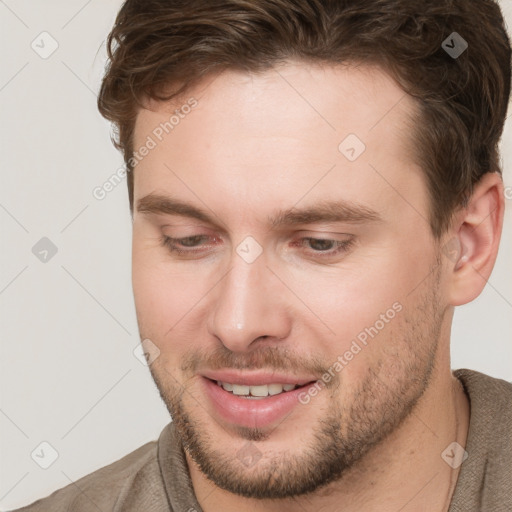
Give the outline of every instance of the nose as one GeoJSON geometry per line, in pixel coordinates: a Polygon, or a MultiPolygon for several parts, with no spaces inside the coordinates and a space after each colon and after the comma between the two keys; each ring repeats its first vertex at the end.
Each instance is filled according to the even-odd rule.
{"type": "Polygon", "coordinates": [[[233,253],[230,270],[215,288],[216,293],[212,297],[213,306],[211,310],[208,324],[210,333],[218,338],[224,346],[234,352],[241,352],[253,349],[258,339],[265,337],[278,339],[287,337],[291,328],[290,308],[284,302],[287,295],[284,292],[282,283],[268,267],[263,253],[260,257],[251,263],[247,263],[238,254],[233,253]]]}

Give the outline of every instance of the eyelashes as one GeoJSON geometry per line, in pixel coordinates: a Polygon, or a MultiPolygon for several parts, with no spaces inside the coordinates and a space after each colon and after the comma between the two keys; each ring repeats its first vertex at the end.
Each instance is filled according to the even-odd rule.
{"type": "MultiPolygon", "coordinates": [[[[331,258],[345,254],[352,247],[356,239],[352,236],[343,240],[325,238],[307,237],[303,237],[293,242],[292,245],[300,249],[309,247],[309,250],[301,251],[308,257],[323,259],[331,258]]],[[[211,252],[212,246],[206,246],[199,242],[206,241],[210,238],[216,241],[220,240],[216,237],[211,237],[207,235],[196,235],[179,238],[175,238],[164,235],[161,239],[161,244],[173,255],[196,258],[202,255],[206,256],[211,252]]]]}

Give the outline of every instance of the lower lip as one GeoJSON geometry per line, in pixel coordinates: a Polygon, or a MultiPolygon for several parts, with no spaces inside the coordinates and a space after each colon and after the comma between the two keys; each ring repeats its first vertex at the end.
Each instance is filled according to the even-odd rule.
{"type": "Polygon", "coordinates": [[[298,405],[302,405],[298,397],[307,390],[313,383],[308,384],[295,389],[265,398],[257,399],[249,399],[237,396],[225,390],[215,382],[208,378],[202,377],[206,393],[213,405],[216,412],[227,422],[241,426],[252,428],[261,428],[272,424],[291,412],[298,405]]]}

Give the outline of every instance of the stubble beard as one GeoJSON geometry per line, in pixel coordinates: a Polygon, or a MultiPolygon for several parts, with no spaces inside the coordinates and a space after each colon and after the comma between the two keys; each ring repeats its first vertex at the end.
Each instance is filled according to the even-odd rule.
{"type": "MultiPolygon", "coordinates": [[[[239,448],[225,449],[238,444],[227,431],[222,451],[215,447],[220,444],[211,434],[221,427],[209,428],[208,422],[213,423],[213,418],[203,422],[192,413],[192,409],[207,415],[187,391],[163,370],[157,370],[155,364],[150,368],[154,381],[180,435],[184,448],[207,478],[223,489],[246,498],[267,499],[290,498],[314,492],[341,478],[348,470],[355,467],[371,449],[381,443],[405,421],[429,386],[435,364],[438,341],[444,314],[440,309],[438,297],[439,273],[433,272],[424,292],[414,306],[404,310],[400,332],[395,332],[395,338],[389,335],[384,342],[390,344],[390,348],[381,350],[381,357],[366,372],[356,389],[347,391],[343,400],[339,398],[338,390],[334,389],[324,416],[311,425],[311,431],[301,433],[301,439],[289,445],[302,447],[293,454],[290,449],[270,455],[265,453],[264,444],[259,445],[264,456],[253,466],[246,467],[237,455],[239,448]]],[[[239,438],[257,443],[269,438],[271,432],[261,429],[236,428],[239,438]]],[[[315,407],[315,398],[308,404],[299,407],[315,407]]],[[[341,374],[341,390],[343,390],[343,379],[341,374]]]]}

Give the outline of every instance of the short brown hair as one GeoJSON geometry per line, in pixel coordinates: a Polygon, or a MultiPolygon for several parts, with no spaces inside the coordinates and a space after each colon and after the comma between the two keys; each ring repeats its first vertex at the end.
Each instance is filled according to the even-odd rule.
{"type": "MultiPolygon", "coordinates": [[[[98,107],[101,114],[114,123],[113,144],[123,152],[128,171],[132,171],[133,135],[136,117],[144,97],[164,101],[176,97],[208,75],[228,69],[240,70],[248,73],[266,70],[289,59],[335,64],[352,61],[379,65],[392,76],[407,93],[414,97],[419,107],[419,117],[412,138],[418,163],[426,174],[431,205],[430,224],[435,237],[439,237],[449,226],[452,214],[467,202],[475,185],[486,171],[501,173],[498,144],[503,130],[510,92],[511,62],[510,42],[498,3],[492,0],[126,0],[119,12],[107,42],[109,61],[98,98],[98,107]],[[456,58],[441,46],[456,31],[468,44],[468,49],[456,58]],[[171,94],[164,94],[171,84],[177,86],[171,94]]],[[[133,172],[127,172],[130,206],[133,213],[133,172]]]]}

